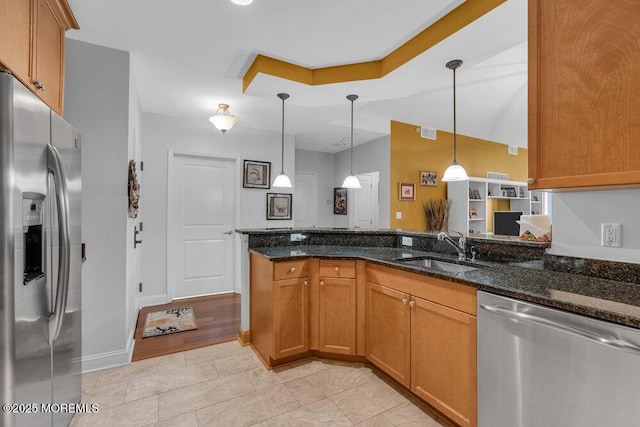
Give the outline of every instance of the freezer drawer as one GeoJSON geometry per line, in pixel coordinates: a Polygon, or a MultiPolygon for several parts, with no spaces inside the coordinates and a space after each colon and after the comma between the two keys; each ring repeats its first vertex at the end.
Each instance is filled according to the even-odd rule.
{"type": "Polygon", "coordinates": [[[479,291],[478,296],[478,423],[479,427],[624,426],[637,425],[640,415],[640,330],[635,329],[479,291]]]}

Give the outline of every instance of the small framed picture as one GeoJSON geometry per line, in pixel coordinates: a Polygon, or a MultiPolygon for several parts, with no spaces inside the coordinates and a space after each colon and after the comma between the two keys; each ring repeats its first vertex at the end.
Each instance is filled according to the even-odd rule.
{"type": "Polygon", "coordinates": [[[334,188],[334,207],[333,211],[334,215],[347,215],[347,188],[334,188]]]}
{"type": "Polygon", "coordinates": [[[280,193],[267,193],[267,213],[266,220],[292,220],[292,194],[280,193]]]}
{"type": "Polygon", "coordinates": [[[437,186],[437,172],[425,171],[420,171],[420,185],[425,186],[437,186]]]}
{"type": "Polygon", "coordinates": [[[415,200],[415,184],[413,183],[400,183],[399,186],[399,200],[415,200]]]}
{"type": "Polygon", "coordinates": [[[270,171],[271,163],[269,162],[249,160],[244,160],[243,177],[243,187],[246,188],[270,189],[270,171]]]}
{"type": "Polygon", "coordinates": [[[479,217],[477,213],[477,209],[475,207],[471,207],[470,209],[469,207],[469,218],[472,219],[478,219],[479,217]]]}

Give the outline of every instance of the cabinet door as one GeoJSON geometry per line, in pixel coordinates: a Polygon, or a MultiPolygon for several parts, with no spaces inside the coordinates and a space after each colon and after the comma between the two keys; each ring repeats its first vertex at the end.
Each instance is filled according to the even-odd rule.
{"type": "Polygon", "coordinates": [[[309,350],[308,294],[308,281],[306,277],[296,279],[278,280],[273,282],[273,313],[274,317],[273,344],[273,360],[305,352],[309,350]]]}
{"type": "Polygon", "coordinates": [[[412,297],[411,307],[411,390],[434,407],[462,426],[476,426],[476,317],[420,298],[412,297]]]}
{"type": "Polygon", "coordinates": [[[342,354],[356,355],[356,279],[321,278],[319,290],[319,347],[320,351],[342,354]]]}
{"type": "Polygon", "coordinates": [[[611,2],[603,0],[559,0],[555,1],[531,0],[529,4],[529,134],[528,138],[530,189],[572,188],[640,183],[640,151],[638,147],[640,132],[640,15],[638,0],[618,0],[613,8],[611,2]]]}
{"type": "Polygon", "coordinates": [[[36,94],[55,111],[62,116],[63,80],[64,30],[48,0],[37,0],[37,15],[36,19],[34,67],[32,78],[36,94]]]}
{"type": "Polygon", "coordinates": [[[25,82],[29,83],[31,50],[31,32],[32,0],[5,0],[0,3],[0,28],[2,28],[3,35],[0,39],[0,62],[16,76],[25,82]]]}
{"type": "Polygon", "coordinates": [[[410,318],[411,314],[408,303],[410,295],[367,281],[366,286],[366,352],[368,360],[377,366],[406,387],[410,386],[410,333],[411,323],[410,318]]]}

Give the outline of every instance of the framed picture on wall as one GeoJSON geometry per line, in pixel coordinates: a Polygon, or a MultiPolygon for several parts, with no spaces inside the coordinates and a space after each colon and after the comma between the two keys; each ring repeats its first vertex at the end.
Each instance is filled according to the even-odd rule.
{"type": "Polygon", "coordinates": [[[334,215],[347,215],[347,188],[334,188],[334,201],[333,205],[334,207],[333,211],[334,215]]]}
{"type": "Polygon", "coordinates": [[[400,183],[399,186],[399,200],[415,200],[415,184],[413,183],[400,183]]]}
{"type": "Polygon", "coordinates": [[[419,181],[421,186],[437,186],[437,172],[427,171],[420,171],[420,181],[419,181]]]}
{"type": "Polygon", "coordinates": [[[292,220],[292,194],[282,193],[267,193],[267,213],[266,220],[292,220]]]}
{"type": "Polygon", "coordinates": [[[251,188],[270,189],[270,170],[271,164],[270,162],[249,160],[244,160],[243,175],[243,188],[251,188]]]}

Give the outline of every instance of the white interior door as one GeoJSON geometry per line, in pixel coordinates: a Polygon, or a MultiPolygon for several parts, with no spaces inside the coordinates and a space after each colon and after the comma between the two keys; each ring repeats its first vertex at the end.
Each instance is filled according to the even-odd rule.
{"type": "Polygon", "coordinates": [[[293,211],[292,211],[295,227],[316,227],[318,224],[318,177],[317,173],[309,172],[296,172],[295,177],[295,194],[293,198],[293,211]]]}
{"type": "Polygon", "coordinates": [[[351,225],[357,227],[378,227],[378,182],[377,173],[357,175],[362,188],[353,190],[354,200],[353,221],[351,225]]]}
{"type": "Polygon", "coordinates": [[[234,290],[234,240],[232,234],[234,224],[235,164],[232,160],[193,155],[174,154],[170,158],[168,210],[168,286],[171,298],[183,298],[201,295],[230,292],[234,290]]]}

